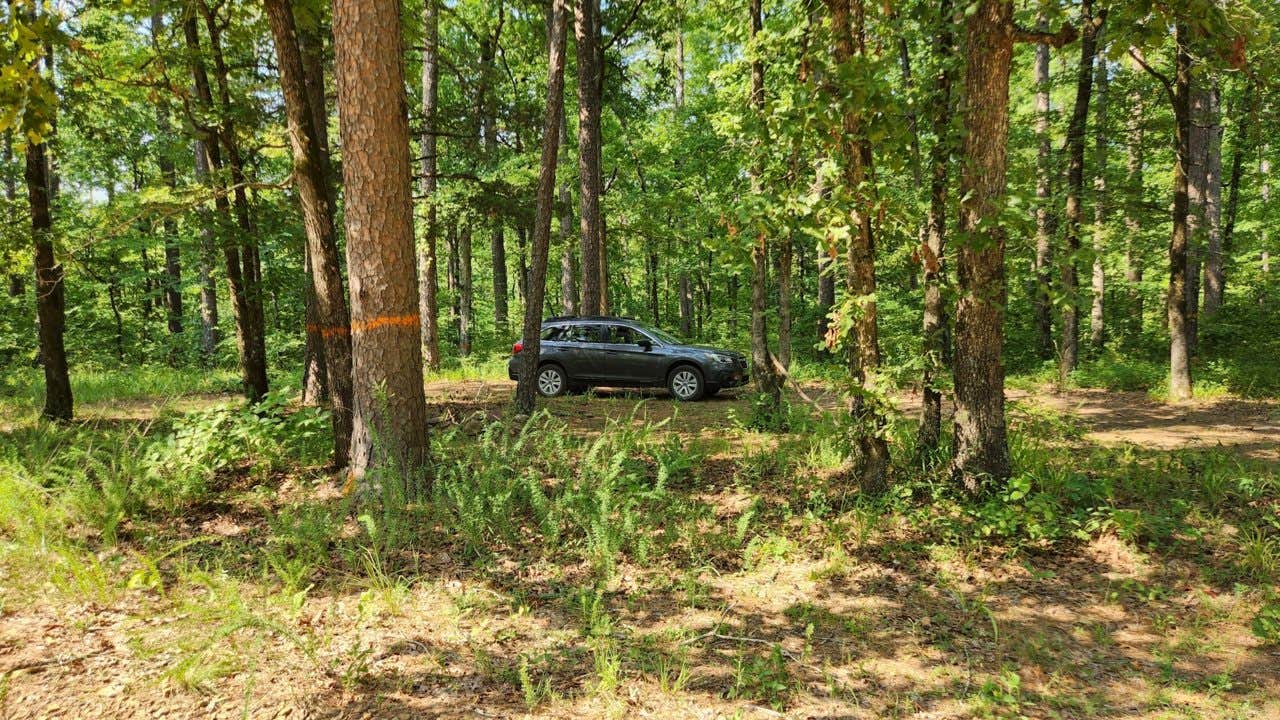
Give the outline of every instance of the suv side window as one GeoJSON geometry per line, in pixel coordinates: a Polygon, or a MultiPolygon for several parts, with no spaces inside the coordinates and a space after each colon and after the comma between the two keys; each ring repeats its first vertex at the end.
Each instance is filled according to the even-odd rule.
{"type": "Polygon", "coordinates": [[[564,336],[567,328],[563,326],[556,326],[544,329],[541,336],[541,341],[550,341],[552,342],[565,340],[564,336]]]}
{"type": "Polygon", "coordinates": [[[583,343],[593,343],[600,342],[599,326],[587,325],[571,325],[564,327],[563,336],[559,339],[564,342],[583,343]]]}
{"type": "Polygon", "coordinates": [[[642,336],[630,327],[618,325],[611,325],[606,328],[606,335],[605,342],[612,344],[623,344],[632,345],[637,343],[642,336]]]}

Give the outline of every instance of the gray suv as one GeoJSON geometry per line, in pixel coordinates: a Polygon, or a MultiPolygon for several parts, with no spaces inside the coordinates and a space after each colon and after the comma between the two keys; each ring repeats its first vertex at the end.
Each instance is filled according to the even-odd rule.
{"type": "MultiPolygon", "coordinates": [[[[627,318],[592,316],[551,318],[542,324],[537,381],[538,392],[545,397],[554,397],[570,391],[581,391],[590,386],[628,387],[666,387],[676,399],[691,401],[714,395],[722,389],[743,386],[748,380],[747,362],[744,354],[734,351],[687,344],[669,333],[627,318]]],[[[519,354],[523,343],[516,343],[509,364],[509,378],[517,380],[519,354]]]]}

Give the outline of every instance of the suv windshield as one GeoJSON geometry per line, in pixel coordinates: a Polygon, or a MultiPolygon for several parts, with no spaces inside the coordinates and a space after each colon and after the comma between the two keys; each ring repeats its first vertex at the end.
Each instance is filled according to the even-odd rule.
{"type": "Polygon", "coordinates": [[[672,334],[651,326],[636,323],[637,326],[646,333],[665,345],[683,345],[684,341],[672,334]]]}

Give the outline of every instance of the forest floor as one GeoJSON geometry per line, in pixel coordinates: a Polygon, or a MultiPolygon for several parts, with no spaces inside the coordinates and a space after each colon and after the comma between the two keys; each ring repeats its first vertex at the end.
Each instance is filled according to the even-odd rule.
{"type": "MultiPolygon", "coordinates": [[[[1249,627],[1275,578],[1243,584],[1227,552],[1247,552],[1231,520],[1193,520],[1160,546],[1104,531],[1076,541],[1014,548],[995,542],[948,542],[920,536],[904,516],[873,518],[856,511],[830,522],[810,522],[785,474],[752,471],[758,457],[790,452],[769,434],[737,430],[750,407],[732,393],[696,404],[673,404],[660,392],[603,391],[547,403],[584,446],[601,433],[639,424],[705,449],[689,478],[669,488],[681,501],[708,508],[706,533],[727,525],[728,546],[695,561],[676,553],[640,560],[626,553],[602,589],[587,593],[589,567],[506,550],[478,561],[456,545],[439,541],[412,553],[412,572],[386,572],[371,552],[361,571],[320,569],[303,590],[284,588],[255,553],[278,540],[286,509],[338,494],[332,479],[275,474],[264,479],[230,478],[210,501],[174,521],[123,529],[119,543],[72,567],[70,581],[40,583],[36,571],[0,554],[0,718],[504,718],[508,717],[791,718],[1280,718],[1280,650],[1256,638],[1249,627]],[[216,562],[191,549],[219,545],[216,562]]],[[[1155,461],[1195,448],[1240,459],[1231,471],[1275,479],[1280,467],[1280,403],[1224,399],[1170,407],[1139,393],[1010,391],[1011,418],[1058,414],[1081,429],[1056,440],[1072,453],[1133,452],[1155,461]]],[[[438,428],[477,432],[505,413],[513,385],[504,381],[457,381],[427,386],[438,428]]],[[[197,408],[226,398],[201,396],[98,403],[81,409],[89,423],[148,423],[156,413],[197,408]]],[[[821,407],[839,408],[839,397],[814,385],[805,390],[821,407]]],[[[1280,501],[1272,494],[1258,512],[1280,523],[1280,501]]],[[[1280,545],[1267,539],[1268,560],[1280,564],[1280,545]]],[[[909,414],[918,400],[904,395],[899,406],[909,414]]],[[[493,458],[517,466],[527,457],[493,458]]]]}

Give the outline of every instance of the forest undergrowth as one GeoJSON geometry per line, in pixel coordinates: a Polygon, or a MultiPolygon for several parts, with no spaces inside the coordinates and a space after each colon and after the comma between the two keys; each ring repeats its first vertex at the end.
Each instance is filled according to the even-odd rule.
{"type": "Polygon", "coordinates": [[[650,713],[804,717],[840,710],[859,718],[936,712],[945,717],[1264,717],[1276,711],[1275,643],[1280,642],[1280,469],[1230,448],[1159,449],[1097,443],[1079,418],[1026,396],[1010,405],[1014,478],[978,499],[960,494],[946,476],[946,450],[920,458],[913,447],[914,421],[904,415],[890,428],[894,475],[888,494],[866,498],[854,487],[849,429],[836,403],[792,397],[784,418],[756,418],[749,395],[677,407],[661,395],[610,393],[558,399],[529,419],[510,415],[502,388],[477,393],[457,379],[438,383],[430,494],[404,502],[405,477],[383,476],[374,484],[385,497],[347,493],[325,468],[328,424],[324,414],[277,394],[253,408],[219,395],[216,376],[144,408],[112,402],[65,429],[36,423],[21,394],[9,403],[0,453],[0,705],[8,717],[55,715],[75,697],[107,716],[147,706],[257,718],[290,708],[308,717],[464,716],[471,707],[548,717],[650,713]]]}

